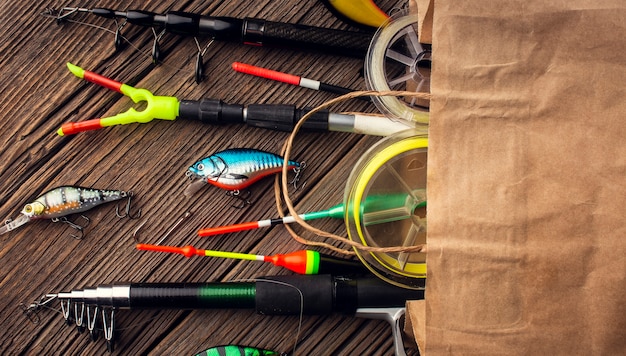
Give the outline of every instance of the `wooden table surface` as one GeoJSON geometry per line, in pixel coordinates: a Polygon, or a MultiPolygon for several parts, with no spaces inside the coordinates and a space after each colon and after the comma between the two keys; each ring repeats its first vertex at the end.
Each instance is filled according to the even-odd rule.
{"type": "MultiPolygon", "coordinates": [[[[24,205],[51,188],[66,185],[134,191],[134,206],[143,210],[138,220],[118,219],[111,203],[85,213],[91,220],[83,240],[72,239],[73,230],[66,225],[39,219],[0,237],[0,349],[3,354],[108,354],[102,338],[95,342],[66,325],[60,313],[46,308],[37,313],[39,323],[30,323],[18,306],[31,303],[45,294],[116,282],[196,282],[245,280],[261,276],[291,273],[269,264],[211,258],[196,258],[137,251],[131,234],[143,224],[136,237],[142,242],[155,243],[188,212],[192,214],[170,234],[164,244],[266,254],[283,253],[303,248],[282,227],[205,239],[197,238],[197,229],[276,216],[272,179],[264,179],[252,187],[254,205],[243,209],[231,208],[232,201],[221,190],[210,186],[189,198],[182,195],[188,181],[184,174],[188,166],[198,159],[227,148],[250,147],[278,153],[289,134],[239,125],[213,126],[197,122],[156,120],[147,124],[130,124],[60,138],[55,132],[62,123],[109,116],[136,106],[126,97],[75,77],[66,69],[66,61],[159,95],[171,95],[183,99],[217,98],[233,104],[269,103],[317,106],[334,96],[233,72],[231,63],[237,61],[268,67],[357,89],[366,89],[362,75],[363,60],[313,53],[262,48],[215,41],[205,53],[206,79],[199,85],[192,80],[197,49],[193,39],[167,34],[160,40],[165,62],[155,67],[150,58],[152,31],[130,24],[123,31],[134,45],[115,53],[112,33],[75,23],[55,24],[54,20],[39,15],[45,7],[74,6],[157,11],[178,10],[218,16],[249,17],[343,29],[350,29],[317,1],[288,0],[149,2],[100,1],[94,2],[1,2],[0,99],[3,114],[0,123],[0,218],[16,218],[24,205]]],[[[297,334],[298,317],[258,316],[253,310],[123,311],[116,313],[116,354],[193,354],[220,344],[250,345],[291,352],[297,339],[297,354],[310,355],[351,354],[393,354],[391,331],[387,322],[361,319],[340,315],[303,317],[301,334],[297,334]]],[[[342,201],[346,178],[359,156],[380,138],[335,132],[331,133],[299,133],[292,157],[308,163],[305,188],[291,194],[299,212],[322,209],[342,201]]],[[[375,106],[357,100],[333,106],[333,111],[377,112],[375,106]]],[[[318,228],[345,235],[342,221],[326,219],[313,222],[318,228]]],[[[113,29],[113,21],[85,15],[72,18],[113,29]]],[[[401,1],[381,1],[376,3],[386,11],[405,4],[401,1]]],[[[200,38],[201,47],[208,42],[200,38]]]]}

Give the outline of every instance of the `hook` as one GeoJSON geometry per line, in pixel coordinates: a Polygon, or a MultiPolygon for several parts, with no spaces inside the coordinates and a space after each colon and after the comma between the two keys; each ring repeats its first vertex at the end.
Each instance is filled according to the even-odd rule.
{"type": "Polygon", "coordinates": [[[307,182],[305,182],[300,186],[297,185],[301,177],[302,173],[306,167],[306,162],[301,162],[299,167],[293,169],[295,175],[290,184],[292,184],[295,190],[300,190],[304,188],[305,187],[307,182]]]}
{"type": "Polygon", "coordinates": [[[80,234],[79,236],[73,235],[75,234],[70,234],[74,239],[78,240],[82,240],[84,237],[84,228],[88,226],[90,222],[90,219],[86,216],[81,214],[80,216],[85,220],[87,221],[86,225],[82,226],[74,222],[69,221],[66,217],[54,218],[50,220],[53,222],[59,222],[67,224],[71,227],[78,231],[80,234]]]}
{"type": "Polygon", "coordinates": [[[151,54],[153,62],[155,65],[159,63],[160,63],[163,58],[161,50],[159,45],[159,41],[166,32],[164,28],[157,36],[156,30],[153,27],[152,30],[154,37],[153,45],[151,54]]]}
{"type": "Polygon", "coordinates": [[[131,209],[131,204],[132,198],[134,194],[131,190],[122,195],[128,198],[125,209],[124,214],[125,215],[121,215],[119,212],[119,205],[116,206],[116,210],[115,210],[117,218],[128,218],[133,220],[141,217],[142,210],[140,208],[135,215],[131,215],[130,211],[131,209]]]}
{"type": "Polygon", "coordinates": [[[121,33],[122,28],[127,24],[127,20],[126,19],[120,24],[119,25],[117,19],[114,19],[116,27],[115,33],[114,44],[116,51],[121,51],[125,46],[125,39],[123,35],[121,33]]]}
{"type": "Polygon", "coordinates": [[[58,296],[55,294],[48,294],[42,296],[36,301],[27,306],[23,303],[20,303],[19,306],[25,316],[34,324],[37,324],[41,321],[38,314],[41,309],[48,306],[48,304],[55,300],[58,296]]]}
{"type": "Polygon", "coordinates": [[[167,237],[186,219],[191,216],[192,213],[189,211],[187,211],[166,233],[156,244],[159,245],[163,242],[164,242],[167,237]]]}
{"type": "Polygon", "coordinates": [[[31,304],[27,307],[24,303],[19,303],[18,307],[20,308],[22,312],[28,319],[32,324],[37,324],[40,322],[40,318],[38,314],[38,306],[36,301],[35,303],[31,304]]]}
{"type": "Polygon", "coordinates": [[[226,194],[227,195],[236,199],[240,200],[241,204],[242,205],[237,205],[233,204],[232,206],[235,208],[240,209],[244,208],[247,205],[252,205],[252,202],[248,199],[251,195],[251,193],[249,190],[245,190],[243,193],[239,190],[236,190],[232,191],[227,191],[226,194]],[[242,195],[245,194],[245,196],[242,195]]]}
{"type": "Polygon", "coordinates": [[[65,19],[67,17],[77,12],[79,12],[80,8],[70,8],[66,7],[58,10],[58,11],[53,8],[46,8],[42,13],[43,16],[52,17],[54,18],[57,24],[57,25],[61,25],[65,19]]]}
{"type": "Polygon", "coordinates": [[[194,38],[198,51],[196,56],[195,71],[195,80],[198,85],[203,81],[204,77],[204,64],[203,57],[209,47],[213,43],[213,39],[208,43],[204,49],[202,49],[197,38],[195,36],[194,38]]]}
{"type": "MultiPolygon", "coordinates": [[[[187,211],[183,216],[179,218],[176,222],[159,240],[155,245],[159,245],[166,240],[166,239],[181,223],[192,215],[192,211],[187,211]]],[[[137,234],[140,229],[144,226],[146,222],[145,222],[141,224],[134,230],[134,231],[132,235],[133,238],[136,243],[140,243],[140,242],[137,237],[137,234]]]]}
{"type": "Polygon", "coordinates": [[[137,237],[137,235],[139,231],[147,222],[148,221],[145,221],[139,225],[134,231],[132,234],[133,240],[137,243],[139,243],[139,241],[137,237]]]}

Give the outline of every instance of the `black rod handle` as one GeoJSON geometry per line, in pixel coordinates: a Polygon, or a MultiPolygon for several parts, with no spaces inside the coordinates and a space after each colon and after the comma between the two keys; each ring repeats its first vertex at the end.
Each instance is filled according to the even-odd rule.
{"type": "MultiPolygon", "coordinates": [[[[178,117],[184,119],[199,120],[208,124],[230,124],[245,123],[250,126],[283,131],[292,131],[297,122],[310,110],[308,109],[298,109],[294,106],[289,105],[269,104],[253,104],[245,106],[237,104],[228,104],[218,99],[202,99],[198,101],[192,100],[181,100],[179,108],[179,113],[178,117]]],[[[320,110],[304,123],[303,129],[317,131],[327,131],[329,127],[329,112],[326,110],[320,110]]]]}
{"type": "Polygon", "coordinates": [[[179,35],[190,36],[210,36],[217,40],[231,41],[254,45],[301,50],[317,51],[337,55],[342,55],[364,59],[372,38],[372,32],[364,32],[350,31],[287,23],[275,22],[250,18],[240,19],[229,17],[215,17],[180,11],[172,11],[162,14],[139,10],[117,11],[105,8],[93,8],[90,12],[101,17],[112,18],[121,17],[130,23],[142,26],[153,27],[162,27],[168,32],[179,35]]]}
{"type": "Polygon", "coordinates": [[[302,25],[267,21],[260,19],[254,19],[246,18],[243,23],[243,42],[247,44],[251,44],[279,48],[286,48],[313,51],[318,51],[335,55],[342,55],[364,59],[370,44],[372,37],[371,33],[367,33],[324,28],[302,25]]]}
{"type": "Polygon", "coordinates": [[[407,300],[424,299],[424,290],[411,290],[392,285],[373,276],[361,276],[357,277],[347,276],[315,275],[286,275],[261,278],[256,279],[256,312],[265,315],[297,315],[301,313],[307,315],[325,315],[334,312],[339,312],[347,314],[354,314],[358,308],[404,307],[407,300]]]}

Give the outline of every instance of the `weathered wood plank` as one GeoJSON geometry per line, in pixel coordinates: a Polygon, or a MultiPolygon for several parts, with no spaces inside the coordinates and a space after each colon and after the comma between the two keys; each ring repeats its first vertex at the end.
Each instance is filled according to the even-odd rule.
{"type": "MultiPolygon", "coordinates": [[[[40,311],[38,324],[30,324],[18,308],[19,303],[30,303],[46,293],[122,281],[139,282],[186,282],[244,280],[266,275],[289,273],[267,264],[176,256],[136,251],[131,234],[144,223],[137,235],[141,241],[154,243],[188,211],[193,213],[168,237],[167,244],[260,253],[281,253],[303,248],[281,227],[199,240],[195,232],[200,228],[276,216],[272,179],[263,180],[253,187],[255,203],[247,209],[233,209],[223,191],[210,186],[188,199],[181,194],[188,183],[184,176],[185,169],[199,158],[230,147],[253,147],[278,153],[288,134],[242,126],[209,126],[196,122],[166,121],[120,126],[62,138],[54,133],[62,123],[112,115],[136,106],[127,98],[72,76],[64,65],[69,61],[122,82],[149,89],[157,95],[174,95],[182,99],[218,98],[230,103],[276,103],[316,107],[333,96],[237,73],[229,67],[236,60],[364,90],[360,60],[303,52],[250,47],[229,43],[212,43],[204,56],[207,80],[198,86],[192,78],[196,47],[194,40],[166,34],[160,44],[166,56],[164,63],[154,66],[149,57],[152,35],[150,31],[128,24],[122,32],[134,44],[119,52],[113,50],[113,34],[73,22],[56,26],[53,20],[37,15],[47,6],[94,6],[124,9],[137,8],[158,12],[174,9],[221,16],[248,17],[345,29],[350,28],[330,14],[319,2],[257,0],[245,3],[240,1],[203,1],[132,3],[108,0],[91,3],[34,2],[18,3],[0,2],[0,106],[4,114],[0,124],[0,218],[16,217],[24,204],[47,190],[64,184],[135,191],[134,205],[144,211],[140,220],[119,220],[114,213],[114,203],[87,212],[91,221],[83,241],[72,240],[68,226],[38,220],[0,237],[0,349],[5,354],[106,354],[103,341],[90,342],[87,336],[63,325],[63,316],[50,310],[40,311]]],[[[297,354],[391,354],[392,348],[390,328],[382,321],[359,320],[347,316],[303,317],[300,335],[296,334],[299,318],[258,316],[252,311],[214,310],[210,311],[121,311],[116,314],[118,354],[191,354],[219,344],[241,343],[291,352],[297,340],[297,354]]],[[[306,187],[291,194],[299,211],[321,210],[341,201],[346,180],[355,161],[377,138],[337,133],[301,133],[292,156],[309,164],[305,173],[306,187]]],[[[338,104],[333,110],[374,112],[376,108],[359,100],[338,104]]],[[[342,220],[314,221],[315,226],[341,234],[343,230],[342,220]]],[[[85,15],[75,19],[113,30],[112,22],[85,15]]],[[[403,2],[388,0],[378,4],[387,11],[403,2]]],[[[202,47],[208,40],[198,39],[202,47]]]]}

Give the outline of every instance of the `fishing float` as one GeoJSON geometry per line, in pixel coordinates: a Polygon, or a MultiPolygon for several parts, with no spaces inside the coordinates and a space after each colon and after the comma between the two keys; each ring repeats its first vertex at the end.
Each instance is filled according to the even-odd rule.
{"type": "MultiPolygon", "coordinates": [[[[367,217],[368,225],[372,225],[406,219],[410,217],[416,209],[426,207],[426,200],[418,198],[418,195],[396,194],[387,196],[376,196],[368,197],[363,206],[363,215],[367,217]]],[[[280,218],[273,218],[216,227],[205,228],[198,231],[198,236],[205,237],[257,229],[262,228],[275,226],[281,224],[289,224],[296,221],[295,217],[290,215],[280,218]]],[[[345,206],[343,202],[328,209],[300,214],[298,215],[302,220],[307,221],[324,218],[328,218],[343,219],[345,215],[345,206]]]]}
{"type": "Polygon", "coordinates": [[[199,256],[246,260],[268,262],[280,267],[284,267],[298,274],[320,274],[347,273],[362,274],[368,271],[358,260],[356,261],[334,257],[311,250],[301,250],[285,254],[267,255],[269,256],[244,253],[229,252],[225,251],[197,249],[190,245],[182,247],[153,245],[149,244],[136,244],[137,250],[171,253],[181,254],[188,258],[195,256],[199,256]]]}

